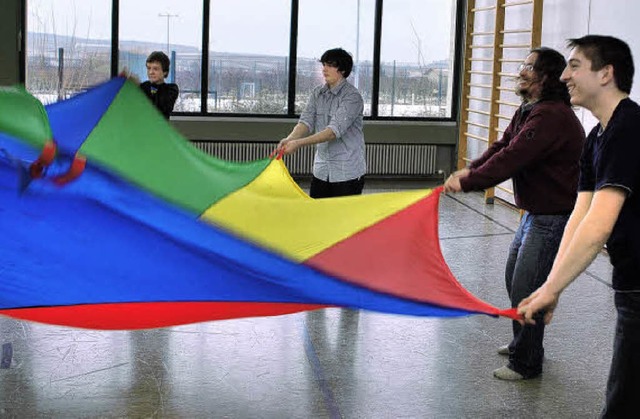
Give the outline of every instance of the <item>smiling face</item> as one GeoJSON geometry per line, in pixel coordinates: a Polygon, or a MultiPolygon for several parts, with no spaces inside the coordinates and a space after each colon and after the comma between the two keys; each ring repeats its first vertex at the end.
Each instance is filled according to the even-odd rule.
{"type": "Polygon", "coordinates": [[[567,85],[571,100],[572,105],[585,107],[589,110],[602,86],[601,84],[604,68],[596,71],[592,71],[592,61],[587,58],[579,48],[574,48],[570,54],[567,66],[560,77],[567,85]]]}
{"type": "Polygon", "coordinates": [[[163,70],[160,62],[153,61],[146,63],[147,72],[147,76],[149,81],[155,84],[162,84],[166,76],[163,70]]]}
{"type": "Polygon", "coordinates": [[[537,73],[535,69],[535,63],[539,54],[534,52],[528,55],[520,67],[517,79],[516,80],[516,94],[521,97],[526,101],[534,101],[539,98],[542,90],[542,78],[537,73]]]}
{"type": "Polygon", "coordinates": [[[326,83],[332,88],[338,84],[344,79],[343,75],[338,69],[338,67],[333,65],[329,63],[322,63],[323,68],[322,69],[322,73],[326,83]]]}

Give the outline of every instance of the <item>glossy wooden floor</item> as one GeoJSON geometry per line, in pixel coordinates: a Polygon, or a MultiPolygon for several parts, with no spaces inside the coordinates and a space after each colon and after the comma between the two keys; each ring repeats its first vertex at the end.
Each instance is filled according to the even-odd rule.
{"type": "MultiPolygon", "coordinates": [[[[263,418],[596,418],[602,405],[611,352],[614,323],[613,295],[609,285],[610,270],[606,256],[600,255],[589,270],[564,294],[554,322],[547,330],[544,374],[539,378],[523,382],[503,382],[493,378],[490,371],[504,364],[505,358],[496,353],[497,347],[510,341],[511,321],[483,316],[449,319],[415,318],[339,309],[330,309],[279,317],[213,322],[166,329],[130,332],[106,332],[55,327],[0,318],[0,345],[14,350],[10,358],[6,352],[0,374],[0,418],[78,417],[263,418]]],[[[440,232],[444,255],[458,279],[474,294],[501,308],[509,305],[504,287],[503,270],[507,249],[518,221],[517,213],[501,205],[485,206],[479,194],[442,196],[440,211],[440,232]]],[[[415,187],[415,183],[369,182],[367,192],[415,187]]]]}

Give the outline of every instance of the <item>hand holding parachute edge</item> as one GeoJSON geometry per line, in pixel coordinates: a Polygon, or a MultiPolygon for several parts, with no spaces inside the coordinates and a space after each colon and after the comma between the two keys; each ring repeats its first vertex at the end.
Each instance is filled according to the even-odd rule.
{"type": "Polygon", "coordinates": [[[553,317],[554,311],[559,301],[560,294],[552,292],[547,284],[545,284],[521,301],[518,306],[518,314],[522,316],[521,324],[534,324],[537,322],[532,318],[536,313],[542,310],[546,310],[543,319],[545,324],[549,324],[553,317]]]}

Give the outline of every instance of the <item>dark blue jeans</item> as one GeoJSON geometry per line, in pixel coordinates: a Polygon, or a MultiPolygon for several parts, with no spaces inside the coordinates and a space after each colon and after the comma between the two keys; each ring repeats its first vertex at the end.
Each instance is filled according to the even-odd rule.
{"type": "Polygon", "coordinates": [[[638,398],[640,394],[640,292],[630,293],[616,292],[615,299],[616,308],[618,313],[614,342],[614,351],[607,385],[606,398],[606,405],[602,413],[602,418],[624,418],[638,417],[638,398]]]}
{"type": "MultiPolygon", "coordinates": [[[[535,215],[525,212],[510,248],[505,273],[506,286],[511,302],[512,307],[517,307],[521,300],[528,296],[545,282],[553,264],[569,215],[535,215]]],[[[528,378],[535,377],[541,373],[544,354],[543,344],[544,326],[542,319],[544,313],[540,313],[535,317],[536,325],[529,325],[521,326],[519,322],[513,321],[513,339],[509,346],[509,368],[528,378]]]]}

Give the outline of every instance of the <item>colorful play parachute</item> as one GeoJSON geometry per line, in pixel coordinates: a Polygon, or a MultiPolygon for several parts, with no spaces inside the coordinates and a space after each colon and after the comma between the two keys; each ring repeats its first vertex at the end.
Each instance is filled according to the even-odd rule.
{"type": "Polygon", "coordinates": [[[119,77],[75,97],[45,107],[20,87],[0,89],[0,314],[38,322],[99,329],[130,329],[160,327],[219,319],[282,314],[333,306],[421,316],[458,316],[476,313],[514,317],[514,310],[500,310],[474,297],[455,280],[444,260],[439,247],[437,223],[439,189],[378,194],[313,201],[294,183],[281,159],[266,159],[244,163],[219,160],[197,150],[165,121],[135,85],[119,77]]]}

